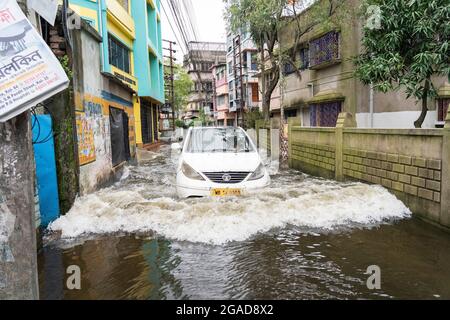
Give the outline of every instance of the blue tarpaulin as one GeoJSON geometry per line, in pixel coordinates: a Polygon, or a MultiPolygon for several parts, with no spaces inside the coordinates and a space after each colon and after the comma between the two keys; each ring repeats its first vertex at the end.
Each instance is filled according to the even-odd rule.
{"type": "Polygon", "coordinates": [[[54,147],[54,141],[52,133],[52,120],[50,115],[37,115],[32,117],[33,130],[33,136],[34,148],[36,167],[36,173],[38,188],[40,213],[41,217],[41,224],[43,227],[47,227],[49,223],[58,218],[60,213],[58,191],[56,167],[54,147]]]}

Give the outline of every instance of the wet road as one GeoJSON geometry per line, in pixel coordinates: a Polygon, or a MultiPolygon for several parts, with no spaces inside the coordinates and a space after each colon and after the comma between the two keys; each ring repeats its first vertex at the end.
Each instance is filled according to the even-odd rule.
{"type": "Polygon", "coordinates": [[[167,148],[142,165],[128,167],[122,180],[111,187],[79,199],[72,210],[54,223],[38,256],[41,299],[328,299],[388,299],[393,298],[450,299],[450,235],[415,219],[410,218],[409,210],[383,188],[356,183],[343,184],[309,177],[294,171],[282,171],[274,175],[271,187],[266,190],[239,198],[196,199],[182,200],[176,198],[174,184],[174,167],[167,148]],[[67,276],[64,271],[71,265],[78,265],[82,271],[81,290],[68,290],[65,286],[67,276]],[[381,290],[369,290],[366,285],[366,267],[377,264],[381,269],[381,290]]]}

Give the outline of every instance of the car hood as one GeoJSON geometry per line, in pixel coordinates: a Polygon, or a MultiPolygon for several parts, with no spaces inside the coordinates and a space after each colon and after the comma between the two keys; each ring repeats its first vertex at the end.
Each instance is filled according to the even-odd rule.
{"type": "Polygon", "coordinates": [[[182,159],[195,170],[199,172],[219,172],[242,171],[254,172],[261,162],[259,154],[255,152],[251,152],[249,153],[185,153],[182,155],[182,159]]]}

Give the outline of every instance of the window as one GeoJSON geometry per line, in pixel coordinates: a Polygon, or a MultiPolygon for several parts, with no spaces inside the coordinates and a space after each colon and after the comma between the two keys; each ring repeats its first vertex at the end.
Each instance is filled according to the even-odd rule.
{"type": "Polygon", "coordinates": [[[203,83],[203,90],[206,91],[212,91],[212,82],[206,82],[208,83],[203,83]]]}
{"type": "Polygon", "coordinates": [[[328,62],[332,62],[340,58],[339,49],[339,45],[340,33],[333,31],[326,34],[321,37],[311,41],[309,48],[309,63],[311,67],[317,66],[328,62]]]}
{"type": "Polygon", "coordinates": [[[445,121],[446,116],[450,102],[450,98],[446,99],[438,99],[438,121],[445,121]]]}
{"type": "Polygon", "coordinates": [[[199,128],[191,131],[187,148],[187,152],[192,153],[215,152],[243,153],[246,152],[255,152],[248,137],[242,129],[230,128],[199,128]]]}
{"type": "Polygon", "coordinates": [[[310,106],[310,127],[335,127],[337,123],[338,116],[341,111],[341,104],[340,100],[335,102],[324,103],[318,104],[314,104],[310,106]]]}
{"type": "Polygon", "coordinates": [[[242,57],[243,59],[243,68],[246,69],[248,68],[248,54],[249,54],[248,52],[244,52],[242,57]]]}
{"type": "Polygon", "coordinates": [[[259,102],[259,94],[258,83],[253,83],[251,84],[252,96],[252,102],[259,102]]]}
{"type": "Polygon", "coordinates": [[[296,117],[297,115],[297,110],[295,109],[291,109],[293,110],[285,110],[284,112],[284,116],[286,120],[291,117],[296,117]]]}
{"type": "Polygon", "coordinates": [[[110,64],[127,73],[130,73],[130,50],[123,44],[120,41],[109,35],[108,40],[109,48],[109,62],[110,64]]]}
{"type": "Polygon", "coordinates": [[[234,63],[230,62],[228,64],[228,74],[232,74],[233,70],[233,64],[234,63]]]}
{"type": "Polygon", "coordinates": [[[288,75],[293,73],[295,72],[295,68],[292,64],[291,62],[287,62],[285,63],[284,64],[283,69],[283,73],[284,75],[288,75]]]}
{"type": "Polygon", "coordinates": [[[225,96],[223,95],[219,96],[217,98],[217,105],[220,106],[224,104],[225,104],[225,96]]]}
{"type": "Polygon", "coordinates": [[[222,79],[224,76],[224,74],[223,69],[219,69],[216,73],[216,78],[218,81],[222,79]]]}
{"type": "Polygon", "coordinates": [[[299,66],[300,70],[304,70],[308,68],[309,66],[309,48],[305,47],[305,48],[300,49],[299,56],[300,60],[300,64],[299,66]]]}
{"type": "Polygon", "coordinates": [[[257,53],[252,53],[251,56],[251,70],[256,71],[258,69],[257,62],[257,53]]]}

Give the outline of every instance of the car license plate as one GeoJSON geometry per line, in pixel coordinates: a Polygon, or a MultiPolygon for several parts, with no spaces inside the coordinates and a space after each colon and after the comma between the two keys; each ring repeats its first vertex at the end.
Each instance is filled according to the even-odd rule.
{"type": "Polygon", "coordinates": [[[214,196],[240,196],[241,194],[241,189],[223,188],[215,188],[211,190],[211,195],[214,196]]]}

